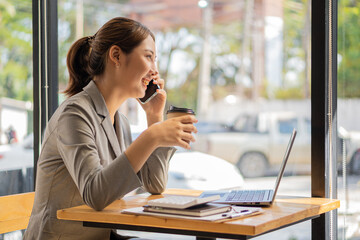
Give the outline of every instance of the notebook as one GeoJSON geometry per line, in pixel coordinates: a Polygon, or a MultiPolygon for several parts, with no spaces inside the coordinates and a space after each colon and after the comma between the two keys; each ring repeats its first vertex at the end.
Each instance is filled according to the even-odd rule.
{"type": "Polygon", "coordinates": [[[161,213],[174,214],[190,216],[197,216],[199,217],[211,215],[219,213],[229,212],[231,210],[231,206],[227,204],[220,204],[204,203],[206,204],[197,205],[189,208],[183,209],[170,208],[162,207],[154,207],[146,205],[144,207],[144,211],[147,212],[154,212],[161,213]]]}
{"type": "Polygon", "coordinates": [[[275,199],[276,194],[286,166],[297,132],[294,128],[288,144],[277,178],[274,189],[258,190],[238,190],[216,191],[206,191],[201,194],[200,198],[204,197],[208,197],[214,195],[220,195],[220,199],[213,202],[217,203],[223,203],[241,205],[268,206],[272,204],[275,199]]]}
{"type": "Polygon", "coordinates": [[[216,200],[220,199],[220,195],[213,195],[206,197],[201,198],[197,197],[189,196],[176,195],[174,196],[165,196],[165,197],[152,200],[149,200],[147,204],[148,206],[153,207],[171,208],[176,209],[184,209],[200,205],[216,200]]]}

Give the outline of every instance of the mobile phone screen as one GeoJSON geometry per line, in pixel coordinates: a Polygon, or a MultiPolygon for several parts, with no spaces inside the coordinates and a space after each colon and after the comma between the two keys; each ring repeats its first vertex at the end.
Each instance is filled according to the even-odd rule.
{"type": "Polygon", "coordinates": [[[145,96],[143,98],[139,98],[140,102],[144,104],[151,100],[154,96],[156,96],[157,93],[156,90],[161,88],[156,84],[153,83],[153,81],[152,79],[149,83],[145,92],[145,96]]]}

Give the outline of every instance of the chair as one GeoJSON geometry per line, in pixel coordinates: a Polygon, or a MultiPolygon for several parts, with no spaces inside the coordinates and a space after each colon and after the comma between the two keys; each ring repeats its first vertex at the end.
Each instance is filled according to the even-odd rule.
{"type": "Polygon", "coordinates": [[[17,194],[9,195],[0,197],[0,234],[6,233],[18,230],[22,230],[27,228],[31,213],[34,201],[34,192],[27,192],[29,193],[17,194]]]}

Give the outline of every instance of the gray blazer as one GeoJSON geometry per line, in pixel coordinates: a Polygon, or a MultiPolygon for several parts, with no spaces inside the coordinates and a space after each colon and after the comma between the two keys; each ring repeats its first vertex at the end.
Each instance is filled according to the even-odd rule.
{"type": "Polygon", "coordinates": [[[96,210],[100,210],[119,198],[139,187],[144,187],[149,193],[158,194],[164,191],[167,181],[168,163],[175,150],[174,148],[159,148],[154,151],[138,174],[135,173],[124,153],[125,149],[129,146],[132,140],[128,121],[123,115],[117,112],[115,119],[115,127],[113,126],[104,100],[95,83],[91,81],[81,92],[69,98],[61,104],[50,120],[46,130],[38,163],[36,183],[35,200],[29,224],[24,236],[25,240],[40,239],[48,240],[57,239],[74,239],[78,240],[101,239],[109,239],[110,229],[93,228],[83,227],[81,222],[66,221],[57,219],[56,210],[86,204],[96,210]]]}

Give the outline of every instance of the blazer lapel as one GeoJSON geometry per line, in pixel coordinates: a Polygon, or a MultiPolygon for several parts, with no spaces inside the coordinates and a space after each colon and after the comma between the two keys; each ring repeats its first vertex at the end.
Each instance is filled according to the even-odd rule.
{"type": "Polygon", "coordinates": [[[126,150],[124,133],[122,126],[124,126],[125,125],[121,123],[122,118],[121,120],[120,113],[116,111],[115,118],[116,136],[118,140],[120,146],[121,152],[124,152],[126,150]]]}
{"type": "Polygon", "coordinates": [[[118,156],[122,153],[121,152],[120,145],[116,135],[115,130],[110,119],[109,114],[102,122],[101,124],[104,130],[111,145],[117,157],[118,156]]]}
{"type": "Polygon", "coordinates": [[[116,136],[114,128],[112,124],[106,104],[104,99],[102,95],[98,89],[94,81],[90,81],[90,82],[84,89],[84,91],[88,93],[94,104],[94,107],[97,113],[101,118],[102,119],[100,123],[102,126],[110,144],[111,145],[116,156],[117,156],[121,155],[121,151],[119,142],[116,136]]]}

